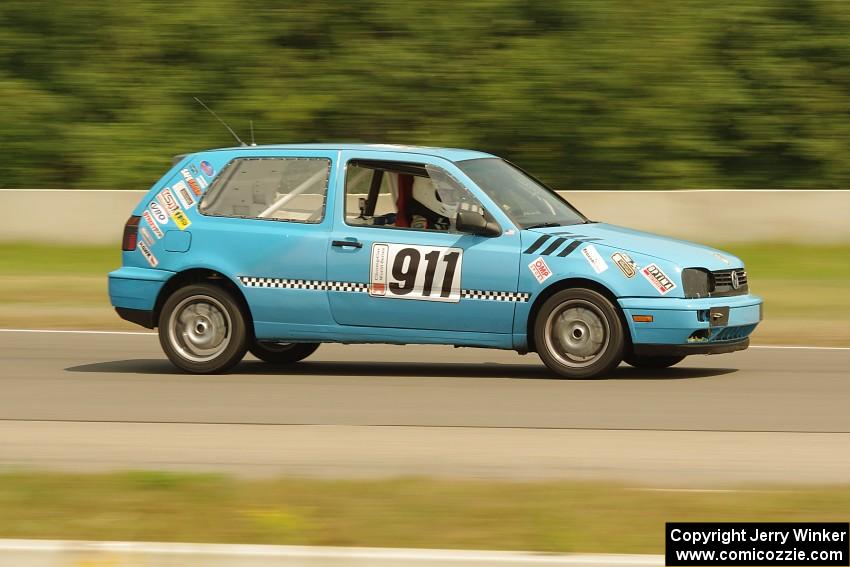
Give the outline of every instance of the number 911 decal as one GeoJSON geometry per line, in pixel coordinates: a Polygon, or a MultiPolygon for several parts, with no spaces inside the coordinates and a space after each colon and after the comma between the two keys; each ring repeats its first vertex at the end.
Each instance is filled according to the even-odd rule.
{"type": "Polygon", "coordinates": [[[370,296],[431,301],[459,302],[461,295],[460,287],[463,249],[457,248],[385,243],[373,243],[371,253],[369,292],[370,296]]]}

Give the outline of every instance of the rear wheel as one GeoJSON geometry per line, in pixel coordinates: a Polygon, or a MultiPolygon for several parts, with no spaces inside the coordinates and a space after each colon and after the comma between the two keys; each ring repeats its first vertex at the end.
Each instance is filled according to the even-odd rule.
{"type": "Polygon", "coordinates": [[[208,284],[194,284],[178,289],[164,303],[159,320],[159,338],[161,346],[171,362],[186,372],[202,374],[224,372],[243,359],[247,346],[247,334],[246,319],[239,305],[230,293],[219,287],[208,284]]]}
{"type": "Polygon", "coordinates": [[[318,349],[320,343],[280,343],[260,341],[255,341],[251,346],[249,350],[255,357],[266,362],[276,364],[286,364],[298,362],[309,356],[318,349]]]}
{"type": "Polygon", "coordinates": [[[593,290],[577,288],[557,292],[544,303],[535,320],[534,329],[535,344],[539,355],[549,369],[566,378],[594,378],[607,373],[621,362],[624,345],[624,331],[615,307],[606,297],[593,290]]]}
{"type": "Polygon", "coordinates": [[[661,369],[673,366],[683,360],[686,356],[646,356],[631,354],[624,356],[624,361],[628,364],[636,368],[643,369],[661,369]]]}

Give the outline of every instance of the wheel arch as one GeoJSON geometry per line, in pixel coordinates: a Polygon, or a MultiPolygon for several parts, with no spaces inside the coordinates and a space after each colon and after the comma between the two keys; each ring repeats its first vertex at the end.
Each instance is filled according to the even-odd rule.
{"type": "Polygon", "coordinates": [[[158,294],[154,307],[154,321],[158,322],[163,305],[172,293],[184,286],[199,283],[206,283],[218,286],[230,292],[241,308],[245,317],[246,328],[250,337],[253,337],[253,318],[246,297],[238,285],[231,279],[218,271],[208,268],[195,267],[179,271],[167,281],[158,294]]]}
{"type": "Polygon", "coordinates": [[[631,349],[631,333],[622,310],[613,291],[602,283],[594,280],[581,277],[571,277],[556,281],[539,293],[534,300],[530,309],[526,327],[526,338],[529,352],[536,352],[536,346],[534,336],[534,327],[540,310],[547,300],[555,294],[566,289],[589,289],[602,295],[611,302],[620,319],[624,334],[627,349],[631,349]]]}

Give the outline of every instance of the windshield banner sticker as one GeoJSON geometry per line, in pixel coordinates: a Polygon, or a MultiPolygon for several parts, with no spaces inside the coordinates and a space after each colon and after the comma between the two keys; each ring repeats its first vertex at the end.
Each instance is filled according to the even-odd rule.
{"type": "Polygon", "coordinates": [[[552,276],[552,272],[542,257],[539,257],[527,266],[531,272],[539,283],[542,283],[552,276]]]}
{"type": "Polygon", "coordinates": [[[370,270],[369,294],[375,297],[382,297],[430,301],[459,302],[461,298],[461,277],[463,249],[456,248],[388,243],[373,243],[370,270]]]}
{"type": "Polygon", "coordinates": [[[637,274],[637,266],[630,256],[624,252],[615,252],[611,258],[624,275],[627,278],[631,279],[637,274]]]}
{"type": "Polygon", "coordinates": [[[665,295],[676,287],[672,280],[654,263],[648,265],[641,270],[641,274],[650,282],[661,295],[665,295]]]}
{"type": "Polygon", "coordinates": [[[581,252],[596,273],[599,274],[607,270],[609,267],[594,245],[591,244],[583,248],[581,252]]]}

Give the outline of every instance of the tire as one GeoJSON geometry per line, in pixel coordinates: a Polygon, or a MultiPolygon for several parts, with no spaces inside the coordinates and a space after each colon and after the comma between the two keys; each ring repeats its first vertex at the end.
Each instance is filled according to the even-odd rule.
{"type": "Polygon", "coordinates": [[[607,373],[617,366],[622,359],[624,347],[624,329],[616,308],[606,297],[595,291],[582,288],[575,288],[557,292],[544,303],[534,322],[534,337],[537,352],[546,366],[561,377],[576,379],[596,378],[607,373]]]}
{"type": "Polygon", "coordinates": [[[228,291],[220,287],[208,284],[193,284],[178,289],[164,302],[159,319],[159,340],[164,352],[173,364],[186,372],[198,374],[222,373],[237,364],[246,354],[248,340],[247,319],[240,305],[228,291]]]}
{"type": "Polygon", "coordinates": [[[661,369],[673,366],[683,360],[686,356],[644,356],[632,354],[628,354],[623,358],[626,363],[636,368],[643,369],[661,369]]]}
{"type": "Polygon", "coordinates": [[[249,349],[250,353],[259,359],[271,364],[289,364],[297,362],[309,356],[319,348],[320,343],[278,343],[254,341],[249,349]]]}

